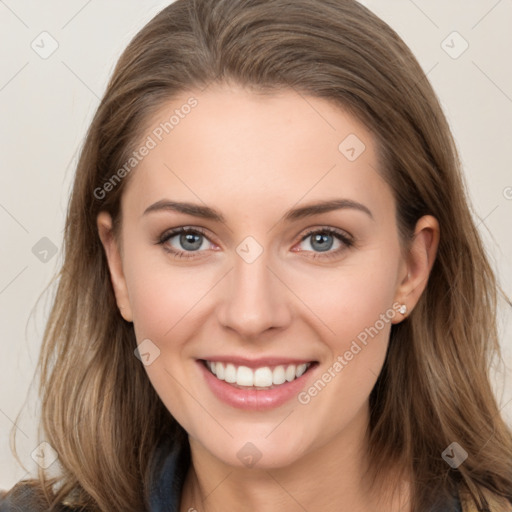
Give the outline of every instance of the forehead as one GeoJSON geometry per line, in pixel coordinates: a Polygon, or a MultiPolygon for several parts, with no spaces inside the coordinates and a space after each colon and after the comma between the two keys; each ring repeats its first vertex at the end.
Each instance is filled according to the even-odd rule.
{"type": "Polygon", "coordinates": [[[300,94],[290,88],[271,95],[257,94],[236,86],[212,86],[203,91],[192,91],[183,94],[166,103],[150,120],[141,144],[145,144],[150,148],[136,166],[123,198],[130,211],[141,213],[151,203],[165,198],[199,202],[240,213],[243,209],[247,215],[266,212],[276,205],[290,206],[300,202],[342,197],[390,206],[391,192],[377,171],[379,167],[373,135],[357,119],[327,100],[300,94]]]}

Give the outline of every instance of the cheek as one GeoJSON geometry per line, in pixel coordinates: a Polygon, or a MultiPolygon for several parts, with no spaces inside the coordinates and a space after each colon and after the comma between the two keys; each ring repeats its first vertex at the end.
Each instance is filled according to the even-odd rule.
{"type": "Polygon", "coordinates": [[[210,278],[196,268],[174,265],[163,256],[154,257],[154,249],[150,257],[142,251],[133,251],[127,262],[126,278],[130,303],[133,315],[133,321],[138,341],[142,338],[154,338],[162,341],[170,337],[175,337],[175,331],[182,328],[194,318],[196,307],[201,299],[207,292],[210,278]]]}
{"type": "MultiPolygon", "coordinates": [[[[324,326],[317,329],[324,333],[332,352],[343,353],[358,336],[364,341],[364,334],[368,328],[376,325],[382,338],[387,338],[392,319],[397,314],[392,306],[396,291],[397,269],[397,258],[389,255],[385,258],[381,251],[375,251],[366,257],[326,271],[309,273],[302,272],[290,277],[296,285],[294,291],[315,314],[317,323],[324,326]]],[[[373,337],[377,336],[372,329],[373,337]]]]}
{"type": "Polygon", "coordinates": [[[188,301],[186,295],[188,291],[182,292],[178,283],[174,281],[171,288],[169,281],[165,275],[157,276],[151,271],[145,269],[140,272],[138,279],[132,282],[129,289],[134,325],[138,341],[142,338],[161,339],[171,332],[180,317],[184,315],[183,307],[188,301]]]}
{"type": "Polygon", "coordinates": [[[198,331],[198,316],[201,310],[201,300],[208,291],[208,284],[211,279],[197,271],[167,264],[165,260],[147,264],[148,259],[134,251],[127,265],[126,277],[133,316],[133,324],[138,344],[149,338],[158,348],[158,355],[145,367],[149,380],[167,408],[185,429],[192,432],[195,427],[187,412],[190,408],[190,397],[183,387],[191,367],[183,364],[192,349],[189,342],[198,331]]]}
{"type": "MultiPolygon", "coordinates": [[[[389,315],[394,312],[392,305],[395,291],[394,284],[396,275],[382,270],[374,271],[367,269],[359,275],[353,276],[353,280],[348,278],[345,286],[346,295],[343,299],[342,304],[344,315],[338,317],[337,327],[341,329],[346,325],[349,329],[350,338],[356,338],[365,332],[367,328],[375,325],[383,315],[389,315]]],[[[379,322],[380,330],[386,331],[379,322]]]]}
{"type": "Polygon", "coordinates": [[[313,311],[320,313],[322,323],[330,328],[321,328],[323,345],[326,349],[322,372],[311,385],[300,393],[297,400],[304,408],[304,420],[312,428],[318,424],[324,425],[322,439],[327,439],[354,418],[366,403],[384,363],[387,349],[392,320],[397,315],[393,306],[396,278],[396,260],[389,259],[388,267],[381,258],[379,265],[376,258],[372,265],[356,265],[348,266],[328,278],[317,280],[318,287],[312,288],[310,283],[309,290],[317,290],[305,300],[313,311]]]}

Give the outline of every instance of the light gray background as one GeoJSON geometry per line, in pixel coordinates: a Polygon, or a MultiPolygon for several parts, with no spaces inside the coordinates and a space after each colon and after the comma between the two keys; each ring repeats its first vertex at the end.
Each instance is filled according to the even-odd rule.
{"type": "MultiPolygon", "coordinates": [[[[0,157],[0,227],[2,235],[0,249],[0,488],[9,488],[27,473],[17,466],[9,450],[8,435],[26,398],[37,359],[41,337],[53,290],[45,295],[29,321],[29,315],[37,299],[61,263],[60,251],[64,218],[78,150],[117,58],[135,33],[169,2],[152,0],[50,0],[43,2],[23,0],[0,0],[0,157]],[[31,250],[45,236],[60,250],[56,255],[45,253],[31,250]],[[51,48],[49,36],[40,36],[46,30],[58,43],[58,49],[45,60],[31,48],[31,43],[41,52],[51,48]]],[[[512,73],[510,65],[512,0],[366,0],[365,4],[394,28],[414,52],[439,96],[458,143],[477,220],[504,290],[510,298],[512,290],[512,244],[511,240],[512,196],[512,159],[510,150],[512,129],[512,73]],[[465,39],[469,48],[457,58],[453,58],[463,47],[465,39]],[[447,37],[455,31],[461,35],[447,37]]],[[[512,330],[511,313],[503,309],[501,315],[501,337],[508,374],[495,376],[497,394],[507,420],[512,423],[512,330]]],[[[35,394],[32,390],[24,413],[17,423],[21,455],[29,470],[35,467],[30,454],[36,447],[35,394]]]]}

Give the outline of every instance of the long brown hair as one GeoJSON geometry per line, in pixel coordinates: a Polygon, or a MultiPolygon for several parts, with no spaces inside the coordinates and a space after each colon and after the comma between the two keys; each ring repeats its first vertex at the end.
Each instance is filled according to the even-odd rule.
{"type": "Polygon", "coordinates": [[[46,327],[40,361],[43,433],[58,455],[62,470],[57,480],[40,473],[40,482],[55,504],[65,499],[91,510],[146,510],[151,460],[158,444],[165,437],[184,443],[184,433],[156,395],[140,362],[132,355],[136,344],[133,325],[122,320],[116,305],[105,255],[97,232],[96,217],[100,211],[109,211],[119,234],[121,195],[131,176],[127,176],[100,199],[96,193],[127,160],[142,138],[149,117],[171,98],[184,91],[230,81],[263,93],[291,87],[299,93],[327,99],[353,114],[371,130],[377,143],[383,176],[392,189],[397,205],[396,217],[402,239],[408,241],[417,220],[427,213],[439,220],[441,236],[437,257],[426,289],[410,317],[392,328],[386,362],[370,397],[370,466],[368,476],[374,480],[395,464],[412,479],[412,506],[415,511],[431,510],[440,498],[465,489],[480,509],[486,506],[483,489],[512,500],[512,434],[502,418],[488,378],[494,361],[501,360],[496,325],[498,287],[470,211],[453,137],[434,91],[408,47],[390,27],[355,0],[178,0],[162,11],[136,35],[119,60],[87,134],[79,160],[65,225],[64,259],[53,307],[46,327]],[[456,440],[470,455],[458,469],[452,469],[441,456],[443,451],[456,440]]]}

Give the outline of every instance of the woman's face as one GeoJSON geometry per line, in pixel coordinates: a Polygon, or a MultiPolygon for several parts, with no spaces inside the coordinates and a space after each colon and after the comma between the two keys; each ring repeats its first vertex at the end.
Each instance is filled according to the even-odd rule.
{"type": "MultiPolygon", "coordinates": [[[[138,164],[122,197],[122,256],[103,234],[117,300],[125,319],[132,320],[148,378],[170,412],[187,431],[194,445],[229,465],[285,466],[313,452],[360,438],[368,423],[368,398],[384,363],[391,324],[404,320],[398,304],[412,308],[425,282],[426,257],[413,264],[402,255],[391,190],[380,176],[374,140],[363,125],[325,100],[300,95],[291,90],[271,96],[257,95],[237,87],[217,86],[175,98],[153,118],[137,156],[138,164]],[[215,377],[203,362],[223,363],[214,365],[215,377]],[[171,233],[183,227],[190,229],[189,234],[171,233]]],[[[98,217],[99,233],[105,233],[109,223],[108,214],[98,217]]]]}

